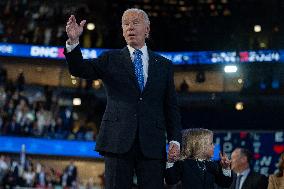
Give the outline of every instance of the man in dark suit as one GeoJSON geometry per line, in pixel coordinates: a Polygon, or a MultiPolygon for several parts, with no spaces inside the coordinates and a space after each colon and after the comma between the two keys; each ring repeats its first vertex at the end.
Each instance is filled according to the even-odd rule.
{"type": "Polygon", "coordinates": [[[167,59],[149,50],[146,45],[145,40],[149,35],[150,29],[150,22],[148,16],[143,10],[137,9],[127,9],[122,16],[122,27],[123,33],[127,46],[120,50],[115,50],[109,51],[103,54],[96,59],[83,61],[79,45],[79,39],[86,21],[84,20],[78,25],[74,16],[72,14],[67,23],[66,31],[69,38],[66,43],[65,55],[71,75],[87,79],[102,79],[106,91],[107,99],[107,106],[102,121],[100,131],[97,138],[96,150],[105,156],[105,173],[106,189],[131,189],[134,170],[137,176],[139,188],[148,189],[158,189],[163,188],[163,179],[165,167],[166,154],[165,150],[166,144],[166,132],[169,143],[169,148],[168,159],[175,160],[179,155],[179,143],[181,136],[180,116],[177,104],[177,101],[173,79],[173,72],[172,63],[167,59]]]}
{"type": "Polygon", "coordinates": [[[263,175],[253,171],[250,167],[250,163],[252,159],[252,155],[251,154],[247,149],[241,148],[237,148],[232,152],[231,159],[231,168],[234,172],[233,181],[232,185],[229,189],[267,189],[268,184],[268,180],[266,176],[263,175]]]}
{"type": "Polygon", "coordinates": [[[67,173],[67,178],[66,182],[68,187],[71,187],[74,183],[75,182],[77,181],[77,167],[75,165],[73,160],[72,160],[69,165],[65,168],[64,172],[67,173]]]}

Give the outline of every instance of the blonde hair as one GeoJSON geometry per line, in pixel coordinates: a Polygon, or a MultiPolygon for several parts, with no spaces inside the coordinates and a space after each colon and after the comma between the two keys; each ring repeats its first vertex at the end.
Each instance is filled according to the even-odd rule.
{"type": "Polygon", "coordinates": [[[211,130],[200,128],[193,128],[191,129],[187,129],[182,131],[182,137],[181,156],[181,160],[192,158],[193,159],[208,159],[211,157],[207,157],[207,153],[209,149],[211,138],[213,138],[213,133],[211,130]]]}
{"type": "Polygon", "coordinates": [[[284,164],[284,153],[282,153],[280,157],[280,159],[278,165],[278,171],[280,171],[276,174],[277,176],[278,177],[282,177],[283,176],[284,164]]]}

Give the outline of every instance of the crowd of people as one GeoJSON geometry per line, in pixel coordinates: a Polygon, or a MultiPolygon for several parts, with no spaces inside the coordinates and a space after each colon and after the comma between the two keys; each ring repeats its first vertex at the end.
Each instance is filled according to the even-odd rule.
{"type": "Polygon", "coordinates": [[[0,2],[0,38],[2,42],[27,43],[39,44],[43,44],[47,45],[53,43],[51,44],[59,45],[64,39],[64,26],[60,26],[59,21],[61,19],[63,19],[62,14],[62,4],[53,2],[46,1],[43,3],[39,1],[16,0],[5,0],[0,2]],[[14,25],[17,25],[17,29],[15,29],[14,25]]]}
{"type": "Polygon", "coordinates": [[[0,134],[5,135],[32,137],[40,137],[58,139],[95,140],[96,130],[93,128],[94,124],[89,124],[86,122],[80,125],[81,121],[76,121],[79,119],[77,114],[73,110],[73,106],[62,106],[58,103],[59,99],[55,97],[53,88],[47,86],[43,86],[42,89],[38,89],[33,93],[29,91],[29,87],[24,85],[22,82],[15,82],[13,83],[5,80],[0,83],[0,134]]]}
{"type": "MultiPolygon", "coordinates": [[[[31,158],[27,158],[26,160],[22,161],[23,159],[18,160],[18,158],[12,157],[8,155],[1,155],[0,160],[0,188],[13,188],[17,187],[32,188],[42,188],[55,189],[53,188],[62,189],[60,188],[69,189],[103,189],[103,182],[98,183],[100,184],[95,184],[92,177],[87,182],[83,182],[81,178],[80,180],[77,168],[72,160],[63,170],[55,167],[50,167],[38,162],[33,161],[31,158]]],[[[103,176],[99,178],[103,179],[103,176]]]]}
{"type": "MultiPolygon", "coordinates": [[[[250,9],[256,9],[260,12],[268,6],[272,6],[273,4],[266,5],[253,1],[242,3],[239,1],[188,1],[159,1],[150,5],[149,1],[99,1],[93,2],[89,0],[79,1],[68,1],[64,0],[60,1],[50,0],[45,1],[33,0],[1,0],[0,5],[0,42],[39,44],[42,45],[61,45],[65,43],[66,38],[64,25],[68,17],[72,13],[76,13],[89,22],[95,22],[96,27],[91,36],[86,36],[86,40],[93,47],[118,48],[123,42],[116,29],[121,24],[117,23],[121,11],[130,6],[147,6],[150,10],[149,12],[154,26],[151,34],[154,46],[161,50],[175,50],[180,47],[182,50],[195,49],[231,49],[236,47],[241,49],[254,48],[260,48],[261,41],[258,36],[254,36],[249,40],[245,34],[251,31],[256,18],[263,16],[262,14],[257,14],[250,9]],[[238,22],[240,16],[246,17],[247,22],[242,23],[238,22]],[[173,33],[177,33],[174,38],[169,38],[173,33]],[[111,11],[113,16],[103,13],[111,11]],[[234,27],[239,24],[241,27],[234,27]],[[187,19],[192,20],[187,23],[187,19]],[[183,43],[176,42],[182,40],[183,43]]],[[[282,43],[280,22],[272,25],[270,31],[272,38],[266,46],[279,48],[282,43]]],[[[276,17],[281,11],[276,13],[271,11],[270,16],[276,17]]],[[[263,24],[267,24],[264,17],[262,20],[263,24]]]]}

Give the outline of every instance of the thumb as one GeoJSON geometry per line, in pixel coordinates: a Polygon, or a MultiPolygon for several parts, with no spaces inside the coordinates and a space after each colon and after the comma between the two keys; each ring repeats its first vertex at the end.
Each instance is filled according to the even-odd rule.
{"type": "Polygon", "coordinates": [[[224,159],[222,158],[224,157],[222,152],[220,150],[219,155],[220,159],[224,159]]]}
{"type": "Polygon", "coordinates": [[[173,143],[170,143],[169,146],[169,150],[172,150],[174,146],[173,143]]]}
{"type": "Polygon", "coordinates": [[[80,26],[83,27],[84,27],[84,26],[86,22],[86,20],[82,20],[80,23],[80,26]]]}

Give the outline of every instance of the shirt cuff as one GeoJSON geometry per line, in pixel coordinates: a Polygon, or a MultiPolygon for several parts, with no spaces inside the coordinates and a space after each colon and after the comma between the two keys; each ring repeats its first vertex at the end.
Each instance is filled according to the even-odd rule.
{"type": "Polygon", "coordinates": [[[171,141],[168,143],[173,143],[177,145],[178,145],[179,149],[180,147],[180,143],[177,141],[171,141]]]}
{"type": "Polygon", "coordinates": [[[72,50],[76,48],[77,45],[79,45],[79,42],[76,43],[71,45],[67,43],[67,40],[66,43],[66,47],[67,53],[71,52],[72,50]]]}
{"type": "Polygon", "coordinates": [[[226,169],[222,168],[223,175],[229,177],[231,177],[231,170],[230,169],[226,169]]]}
{"type": "Polygon", "coordinates": [[[170,168],[174,166],[174,163],[167,162],[166,165],[166,169],[170,168]]]}

